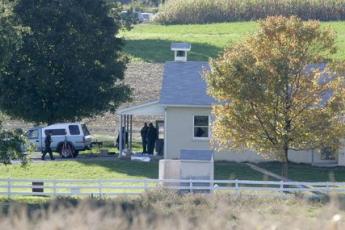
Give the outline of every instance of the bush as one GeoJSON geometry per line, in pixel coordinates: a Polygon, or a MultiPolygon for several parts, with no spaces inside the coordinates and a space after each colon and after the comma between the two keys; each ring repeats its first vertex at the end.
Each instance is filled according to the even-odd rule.
{"type": "Polygon", "coordinates": [[[324,21],[339,20],[345,20],[345,0],[259,0],[170,0],[160,7],[159,14],[156,18],[156,22],[163,24],[189,24],[212,23],[221,22],[244,21],[261,19],[270,16],[278,15],[287,16],[296,15],[304,20],[313,19],[324,21]]]}
{"type": "Polygon", "coordinates": [[[0,121],[0,163],[6,164],[10,164],[12,160],[19,160],[21,161],[23,165],[27,164],[27,159],[25,154],[23,153],[27,151],[30,152],[30,145],[27,141],[23,134],[22,130],[18,129],[19,130],[10,131],[2,129],[1,120],[0,121]]]}
{"type": "Polygon", "coordinates": [[[281,198],[275,198],[269,195],[264,197],[248,195],[238,195],[225,193],[212,195],[180,195],[166,191],[158,191],[131,198],[122,197],[112,200],[108,199],[78,200],[58,199],[42,205],[35,204],[24,207],[13,201],[6,202],[6,209],[2,210],[0,205],[0,225],[2,230],[13,229],[19,230],[44,229],[116,229],[120,230],[143,229],[180,229],[184,230],[191,229],[280,229],[302,229],[308,227],[308,229],[324,229],[341,230],[345,223],[344,213],[341,209],[342,199],[336,198],[329,203],[307,202],[291,196],[285,196],[281,198]]]}

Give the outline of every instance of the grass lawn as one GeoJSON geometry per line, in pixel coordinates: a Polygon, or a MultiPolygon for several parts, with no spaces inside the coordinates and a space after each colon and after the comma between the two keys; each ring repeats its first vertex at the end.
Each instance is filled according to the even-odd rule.
{"type": "MultiPolygon", "coordinates": [[[[154,179],[158,178],[158,162],[149,162],[151,163],[123,160],[106,160],[105,159],[94,159],[83,160],[57,161],[53,162],[48,160],[43,163],[31,163],[25,169],[17,164],[8,166],[0,165],[0,178],[10,178],[65,179],[111,179],[134,178],[150,178],[154,179]]],[[[295,164],[291,163],[289,167],[289,178],[298,181],[332,181],[334,177],[336,181],[345,181],[345,167],[329,168],[323,168],[302,164],[295,164]]],[[[230,179],[249,180],[275,180],[274,178],[268,177],[255,171],[244,163],[224,162],[215,162],[215,179],[224,180],[230,179]]],[[[281,173],[281,164],[277,162],[270,162],[268,163],[260,163],[259,166],[280,175],[281,173]]]]}
{"type": "MultiPolygon", "coordinates": [[[[289,179],[297,181],[308,181],[315,182],[328,181],[332,181],[345,182],[345,167],[328,168],[322,167],[317,167],[305,164],[299,164],[289,163],[289,169],[288,174],[289,179]]],[[[261,163],[257,165],[275,173],[281,176],[281,163],[277,162],[271,162],[267,163],[261,163]]]]}
{"type": "MultiPolygon", "coordinates": [[[[135,178],[158,178],[158,162],[151,162],[149,163],[123,160],[102,160],[92,159],[94,160],[66,161],[58,161],[52,162],[47,160],[45,163],[32,163],[25,168],[24,168],[19,165],[12,165],[8,166],[0,165],[0,178],[16,178],[61,179],[100,179],[135,178]]],[[[215,163],[215,179],[230,179],[253,180],[262,180],[264,177],[244,164],[224,162],[215,163]]]]}
{"type": "MultiPolygon", "coordinates": [[[[192,43],[192,50],[189,56],[189,60],[207,60],[211,57],[216,57],[225,47],[230,45],[243,39],[247,36],[254,33],[258,27],[257,23],[253,22],[237,22],[233,23],[225,23],[194,25],[169,25],[141,24],[136,26],[130,31],[122,32],[121,36],[126,39],[125,52],[128,53],[133,61],[156,62],[164,62],[169,60],[173,60],[173,56],[170,47],[171,42],[188,42],[192,43]]],[[[345,22],[324,22],[321,26],[331,26],[337,33],[337,45],[339,50],[335,57],[338,58],[345,58],[345,22]]]]}

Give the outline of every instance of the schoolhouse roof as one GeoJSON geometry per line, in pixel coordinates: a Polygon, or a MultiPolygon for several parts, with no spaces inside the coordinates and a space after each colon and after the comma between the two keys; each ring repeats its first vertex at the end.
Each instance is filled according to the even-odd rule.
{"type": "Polygon", "coordinates": [[[160,104],[169,106],[210,106],[214,104],[215,100],[207,94],[207,86],[205,81],[203,78],[203,72],[211,70],[207,62],[195,61],[189,61],[187,62],[166,62],[164,67],[163,80],[162,86],[160,94],[160,104]]]}

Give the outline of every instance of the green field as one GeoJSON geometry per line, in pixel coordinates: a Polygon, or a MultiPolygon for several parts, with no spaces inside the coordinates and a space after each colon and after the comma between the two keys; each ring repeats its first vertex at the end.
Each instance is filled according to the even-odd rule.
{"type": "MultiPolygon", "coordinates": [[[[132,61],[155,62],[162,63],[169,60],[173,60],[173,56],[170,47],[171,42],[188,42],[192,44],[192,50],[188,60],[207,60],[211,57],[216,57],[226,47],[243,39],[247,36],[254,33],[258,27],[257,23],[253,22],[237,22],[235,23],[225,23],[194,25],[172,25],[168,26],[149,24],[141,24],[134,27],[131,31],[124,32],[120,35],[126,39],[125,51],[130,57],[132,61]]],[[[337,39],[338,53],[334,56],[340,59],[345,58],[345,22],[329,22],[321,24],[324,26],[329,26],[337,32],[337,39]]]]}

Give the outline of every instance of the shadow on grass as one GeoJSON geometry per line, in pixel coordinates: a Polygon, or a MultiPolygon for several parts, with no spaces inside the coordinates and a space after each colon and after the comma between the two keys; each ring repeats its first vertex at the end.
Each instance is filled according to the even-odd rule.
{"type": "MultiPolygon", "coordinates": [[[[159,63],[163,63],[166,61],[173,61],[173,54],[171,50],[170,51],[170,46],[172,42],[183,42],[181,41],[164,40],[156,39],[145,39],[143,40],[126,40],[125,43],[124,51],[128,54],[134,59],[138,59],[146,62],[159,63]]],[[[205,43],[192,43],[192,48],[188,55],[188,59],[195,61],[208,61],[210,57],[216,57],[222,50],[221,48],[205,43]]]]}
{"type": "MultiPolygon", "coordinates": [[[[289,162],[288,175],[289,179],[296,181],[317,182],[330,181],[345,182],[345,167],[322,167],[312,166],[308,164],[299,164],[289,162]]],[[[282,163],[278,162],[264,162],[257,165],[274,173],[281,175],[282,163]]]]}
{"type": "Polygon", "coordinates": [[[109,160],[101,160],[97,159],[93,160],[77,160],[78,162],[90,167],[95,166],[100,166],[106,168],[110,171],[116,173],[123,174],[134,177],[140,177],[144,178],[157,179],[158,177],[158,162],[156,161],[148,162],[144,162],[125,160],[117,159],[115,160],[110,158],[109,160]]]}

